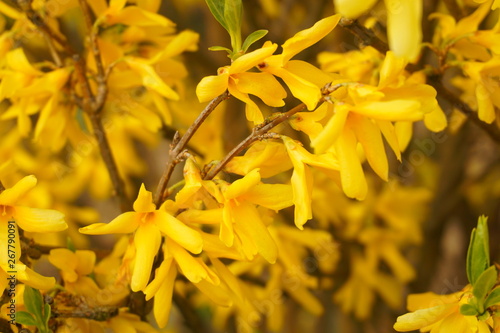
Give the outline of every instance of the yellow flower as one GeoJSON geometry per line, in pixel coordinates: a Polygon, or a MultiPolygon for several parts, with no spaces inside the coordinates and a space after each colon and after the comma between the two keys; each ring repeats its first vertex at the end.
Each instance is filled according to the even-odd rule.
{"type": "Polygon", "coordinates": [[[334,29],[340,19],[340,15],[333,15],[317,22],[310,28],[299,32],[285,42],[282,46],[283,50],[281,54],[277,55],[271,56],[257,66],[261,71],[272,74],[281,78],[290,89],[291,93],[297,98],[307,105],[307,109],[311,110],[315,108],[321,97],[321,87],[332,79],[329,76],[314,66],[304,61],[294,60],[290,60],[300,52],[316,43],[323,38],[334,29]]]}
{"type": "Polygon", "coordinates": [[[205,102],[210,100],[228,90],[231,95],[246,103],[246,116],[249,121],[253,121],[259,123],[263,121],[263,117],[261,112],[257,105],[250,99],[249,94],[259,97],[265,104],[275,107],[280,107],[284,105],[283,97],[286,98],[286,92],[276,79],[270,73],[259,73],[247,72],[251,69],[262,64],[264,60],[273,54],[277,48],[277,44],[266,42],[263,47],[240,57],[233,62],[230,66],[219,68],[217,76],[208,76],[203,78],[196,88],[196,93],[200,102],[205,102]]]}
{"type": "Polygon", "coordinates": [[[500,73],[500,57],[493,57],[492,59],[486,62],[466,62],[463,66],[464,71],[473,81],[476,84],[475,89],[475,94],[477,106],[478,118],[486,123],[490,124],[497,118],[496,113],[496,108],[500,107],[500,86],[498,83],[498,77],[500,73]]]}
{"type": "Polygon", "coordinates": [[[96,257],[95,252],[87,250],[78,250],[74,252],[64,248],[52,249],[48,257],[49,262],[59,269],[63,280],[65,289],[74,294],[85,296],[87,302],[91,303],[99,292],[99,288],[92,278],[86,276],[93,272],[96,257]]]}
{"type": "Polygon", "coordinates": [[[286,136],[281,136],[293,165],[294,169],[291,180],[293,195],[293,202],[295,206],[294,220],[297,227],[302,230],[305,223],[312,218],[312,213],[311,204],[312,200],[313,180],[312,174],[308,165],[314,166],[330,174],[332,170],[337,171],[339,168],[339,163],[330,152],[320,155],[315,155],[310,153],[298,142],[286,136]]]}
{"type": "Polygon", "coordinates": [[[218,186],[211,182],[203,183],[207,189],[223,206],[223,217],[220,227],[220,238],[223,243],[230,247],[234,244],[235,238],[241,240],[241,246],[247,257],[251,260],[256,253],[260,253],[267,261],[274,263],[278,255],[276,245],[271,236],[256,206],[257,205],[277,211],[292,205],[292,199],[289,185],[275,184],[262,184],[259,169],[254,169],[244,177],[230,184],[220,181],[218,186]]]}
{"type": "Polygon", "coordinates": [[[4,245],[0,251],[0,289],[3,291],[7,285],[8,272],[15,271],[17,279],[37,289],[50,289],[54,284],[56,280],[52,277],[44,277],[35,272],[21,262],[20,263],[21,251],[21,244],[18,231],[18,226],[25,231],[32,232],[53,232],[65,230],[67,227],[63,214],[55,210],[31,208],[18,205],[18,201],[29,191],[36,185],[37,179],[32,175],[25,177],[19,181],[12,187],[6,189],[0,193],[0,241],[4,245]]]}
{"type": "Polygon", "coordinates": [[[330,97],[331,104],[324,103],[316,112],[324,112],[321,108],[328,108],[326,115],[327,120],[321,130],[309,128],[311,135],[311,145],[317,154],[327,151],[333,152],[338,160],[342,187],[347,196],[361,200],[367,195],[367,186],[361,164],[365,156],[374,171],[384,180],[388,180],[388,163],[382,138],[383,136],[399,160],[412,131],[405,131],[406,137],[398,136],[396,124],[410,124],[418,120],[423,120],[428,128],[434,131],[440,131],[446,127],[446,117],[437,102],[435,89],[423,83],[420,73],[416,73],[408,77],[404,69],[407,63],[405,59],[396,57],[393,52],[389,51],[380,67],[380,75],[378,86],[356,83],[342,83],[342,87],[333,92],[330,97]],[[362,155],[358,150],[358,143],[362,148],[362,155]]]}
{"type": "Polygon", "coordinates": [[[465,333],[469,332],[488,333],[490,332],[489,324],[493,323],[490,316],[487,321],[480,320],[475,316],[466,316],[461,314],[459,309],[462,304],[468,304],[468,301],[473,298],[470,285],[467,285],[462,291],[447,295],[440,295],[430,292],[419,294],[412,294],[408,296],[408,310],[413,312],[398,317],[394,327],[395,331],[404,332],[411,331],[419,329],[424,332],[429,331],[436,333],[458,332],[465,333]]]}
{"type": "Polygon", "coordinates": [[[196,254],[201,252],[202,248],[202,239],[198,232],[192,229],[162,209],[156,209],[152,199],[152,193],[146,190],[142,184],[137,198],[133,205],[134,212],[127,212],[120,215],[107,224],[105,223],[98,223],[80,229],[81,233],[96,235],[101,234],[124,233],[130,233],[135,232],[134,239],[136,250],[135,258],[136,258],[131,280],[131,287],[133,291],[143,290],[146,287],[151,271],[154,258],[159,249],[161,241],[162,233],[171,238],[183,247],[196,254]]]}

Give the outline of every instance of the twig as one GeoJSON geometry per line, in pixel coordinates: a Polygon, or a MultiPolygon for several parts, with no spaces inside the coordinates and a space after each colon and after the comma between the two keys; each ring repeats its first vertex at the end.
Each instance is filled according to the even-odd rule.
{"type": "Polygon", "coordinates": [[[279,124],[288,119],[296,113],[305,110],[306,106],[303,102],[292,109],[273,118],[269,119],[269,121],[258,125],[253,129],[252,133],[248,136],[242,141],[234,148],[205,175],[204,179],[209,180],[213,179],[224,167],[229,161],[240,153],[248,147],[260,137],[279,124]]]}
{"type": "Polygon", "coordinates": [[[90,46],[96,65],[97,71],[96,80],[98,84],[97,92],[94,101],[94,110],[100,112],[105,101],[108,91],[106,83],[106,74],[103,65],[100,50],[98,46],[95,30],[92,23],[90,10],[88,4],[86,0],[79,0],[80,5],[82,9],[83,14],[86,26],[89,31],[90,46]]]}
{"type": "Polygon", "coordinates": [[[124,184],[118,172],[118,169],[114,158],[112,154],[108,139],[103,126],[100,118],[98,114],[94,113],[90,114],[90,118],[94,133],[94,135],[97,139],[101,156],[107,168],[113,187],[116,196],[119,198],[121,210],[124,212],[130,210],[130,202],[127,198],[124,187],[124,184]]]}
{"type": "MultiPolygon", "coordinates": [[[[295,114],[305,109],[306,105],[302,103],[292,109],[286,112],[270,118],[266,121],[258,125],[253,129],[252,133],[248,136],[234,148],[216,165],[205,175],[204,179],[209,180],[213,179],[224,167],[229,161],[248,147],[254,142],[258,140],[270,130],[279,124],[285,121],[295,114]]],[[[322,90],[323,97],[320,99],[319,104],[325,101],[327,96],[342,86],[343,84],[332,85],[329,82],[322,90]]]]}
{"type": "Polygon", "coordinates": [[[166,196],[168,182],[176,165],[181,162],[180,157],[186,146],[189,141],[201,125],[210,114],[219,104],[221,102],[230,96],[227,91],[212,100],[199,115],[197,119],[192,123],[183,136],[179,138],[178,132],[174,136],[169,153],[169,155],[165,170],[160,180],[153,200],[158,208],[164,200],[166,196]]]}
{"type": "Polygon", "coordinates": [[[377,49],[380,53],[385,54],[389,49],[388,45],[383,41],[375,35],[375,34],[372,30],[367,28],[363,26],[356,20],[349,19],[345,18],[341,18],[339,24],[342,27],[351,33],[355,36],[361,41],[363,45],[369,45],[377,49]]]}
{"type": "Polygon", "coordinates": [[[445,99],[464,114],[474,123],[479,127],[485,131],[495,142],[500,142],[500,132],[497,127],[488,124],[484,122],[479,119],[477,114],[468,104],[464,102],[457,96],[447,89],[438,78],[430,78],[430,82],[436,90],[439,96],[443,97],[445,99]]]}

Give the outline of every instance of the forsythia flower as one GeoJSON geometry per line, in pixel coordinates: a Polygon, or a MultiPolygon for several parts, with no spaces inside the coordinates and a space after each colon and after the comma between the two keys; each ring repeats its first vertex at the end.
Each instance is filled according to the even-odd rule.
{"type": "Polygon", "coordinates": [[[3,292],[7,284],[7,271],[17,271],[16,278],[24,283],[37,289],[50,289],[54,284],[56,280],[52,277],[44,277],[27,267],[19,261],[21,256],[21,244],[18,231],[18,226],[25,231],[32,232],[53,232],[65,230],[67,227],[63,214],[55,210],[31,208],[18,205],[18,201],[37,184],[37,179],[32,175],[25,177],[16,183],[13,187],[6,189],[0,193],[0,240],[3,245],[0,251],[0,288],[3,292]]]}
{"type": "Polygon", "coordinates": [[[465,332],[487,333],[491,331],[488,326],[492,321],[491,316],[487,321],[480,320],[475,316],[466,316],[461,314],[459,309],[462,304],[467,304],[472,297],[471,288],[469,284],[462,291],[447,295],[440,295],[430,292],[419,294],[413,294],[408,296],[408,310],[413,312],[398,317],[394,327],[395,331],[404,332],[411,331],[419,329],[423,332],[432,331],[432,333],[465,332]]]}
{"type": "Polygon", "coordinates": [[[201,252],[202,248],[202,240],[200,234],[187,226],[161,208],[157,210],[153,202],[152,195],[142,184],[137,198],[133,205],[134,212],[127,212],[122,214],[107,224],[103,223],[94,224],[80,229],[81,233],[96,235],[100,234],[123,233],[130,233],[135,232],[134,239],[136,251],[135,258],[136,258],[131,280],[131,288],[134,292],[145,288],[150,275],[154,258],[160,247],[162,233],[171,238],[177,243],[191,252],[196,254],[201,252]]]}
{"type": "Polygon", "coordinates": [[[270,73],[258,73],[246,72],[252,68],[262,64],[264,60],[273,54],[277,48],[277,44],[267,42],[261,48],[246,54],[238,58],[229,66],[222,67],[218,69],[218,76],[206,76],[201,80],[196,89],[196,93],[200,102],[208,101],[228,90],[231,95],[246,103],[246,115],[248,120],[259,123],[263,121],[263,117],[261,112],[257,105],[250,99],[249,94],[257,96],[265,103],[270,106],[279,107],[284,105],[283,97],[286,98],[286,92],[276,79],[270,73]]]}
{"type": "Polygon", "coordinates": [[[327,151],[333,152],[339,162],[340,175],[342,188],[348,197],[362,199],[367,195],[367,185],[361,163],[363,156],[359,155],[357,148],[360,143],[368,162],[374,171],[384,180],[388,180],[388,163],[382,138],[386,139],[399,160],[402,152],[411,136],[411,123],[423,119],[427,127],[434,131],[440,131],[446,127],[446,119],[436,100],[436,91],[430,86],[422,83],[418,72],[410,77],[406,76],[404,69],[407,63],[404,59],[396,57],[390,50],[380,68],[380,78],[377,87],[359,83],[340,83],[341,87],[330,95],[331,104],[327,102],[315,111],[319,113],[326,112],[321,108],[327,108],[326,116],[329,117],[324,127],[312,128],[317,122],[313,122],[301,129],[309,134],[311,138],[311,145],[317,154],[327,151]],[[404,136],[397,136],[396,131],[396,125],[405,126],[404,136]]]}
{"type": "Polygon", "coordinates": [[[220,229],[220,240],[229,247],[233,246],[236,236],[241,239],[243,250],[248,257],[252,258],[255,253],[259,253],[269,262],[274,263],[278,255],[277,247],[261,217],[256,205],[259,205],[277,211],[283,209],[292,205],[290,189],[288,185],[276,184],[262,184],[259,169],[254,169],[244,177],[229,184],[221,181],[219,187],[214,186],[207,182],[207,189],[223,206],[222,218],[220,229]]]}
{"type": "Polygon", "coordinates": [[[282,45],[283,50],[281,54],[271,56],[257,66],[261,71],[269,73],[281,78],[290,89],[293,95],[307,105],[307,109],[311,110],[315,108],[321,97],[320,87],[331,81],[330,77],[314,66],[304,61],[295,60],[291,60],[295,55],[316,43],[323,38],[334,29],[340,19],[340,15],[333,15],[317,22],[311,28],[300,31],[282,45]],[[319,82],[320,88],[316,83],[319,82]]]}

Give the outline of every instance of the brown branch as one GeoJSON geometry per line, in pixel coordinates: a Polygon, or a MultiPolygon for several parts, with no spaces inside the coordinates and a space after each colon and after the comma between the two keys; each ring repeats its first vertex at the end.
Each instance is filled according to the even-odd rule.
{"type": "Polygon", "coordinates": [[[348,31],[359,39],[363,45],[367,46],[371,46],[378,50],[381,53],[385,55],[389,48],[387,44],[378,37],[375,34],[372,30],[367,28],[363,26],[356,20],[349,19],[345,18],[340,18],[339,25],[348,31]]]}
{"type": "Polygon", "coordinates": [[[123,181],[119,175],[118,169],[110,147],[109,142],[100,118],[98,114],[94,113],[89,115],[95,136],[98,142],[100,152],[103,160],[107,168],[113,187],[115,194],[119,199],[122,212],[129,211],[131,208],[131,204],[126,195],[123,181]]]}
{"type": "Polygon", "coordinates": [[[86,26],[89,32],[90,46],[96,65],[97,70],[96,81],[98,85],[97,92],[94,101],[95,105],[93,107],[95,112],[100,112],[105,101],[108,91],[106,83],[106,74],[103,65],[100,50],[98,45],[96,36],[96,32],[93,26],[90,9],[86,0],[79,0],[80,6],[82,10],[86,26]]]}
{"type": "MultiPolygon", "coordinates": [[[[257,125],[253,130],[251,134],[241,142],[234,148],[205,175],[204,179],[209,180],[213,179],[225,166],[229,161],[251,145],[254,142],[260,139],[268,133],[273,128],[279,124],[289,119],[290,117],[306,108],[306,104],[302,103],[292,109],[277,116],[269,118],[261,124],[257,125]]],[[[322,95],[323,95],[318,104],[324,102],[329,94],[333,92],[342,86],[342,84],[332,85],[329,82],[322,90],[322,95]]]]}
{"type": "Polygon", "coordinates": [[[205,175],[204,179],[209,180],[213,179],[224,167],[231,159],[238,155],[244,150],[250,146],[253,142],[257,141],[260,137],[279,124],[283,122],[288,119],[296,113],[305,110],[306,106],[303,102],[292,109],[273,118],[271,118],[261,124],[257,125],[253,130],[251,134],[242,141],[234,148],[205,175]]]}
{"type": "Polygon", "coordinates": [[[229,98],[229,94],[227,91],[212,100],[199,115],[197,119],[192,124],[180,139],[178,132],[174,136],[169,153],[169,155],[165,170],[160,180],[153,200],[158,208],[165,199],[167,195],[167,186],[170,178],[176,165],[181,162],[181,156],[185,148],[189,141],[201,125],[214,109],[224,100],[229,98]]]}
{"type": "Polygon", "coordinates": [[[499,129],[495,126],[488,124],[479,119],[477,114],[468,104],[464,102],[457,96],[447,89],[442,83],[439,78],[434,78],[430,77],[430,82],[437,92],[439,97],[440,96],[445,99],[460,111],[464,114],[475,124],[482,129],[495,141],[500,143],[500,133],[499,129]]]}

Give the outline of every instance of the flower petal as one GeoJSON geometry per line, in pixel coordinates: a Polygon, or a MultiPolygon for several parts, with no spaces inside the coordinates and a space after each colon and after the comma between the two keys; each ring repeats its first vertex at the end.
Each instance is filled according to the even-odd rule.
{"type": "Polygon", "coordinates": [[[311,145],[315,150],[316,153],[321,153],[325,151],[332,146],[341,134],[347,118],[349,111],[348,105],[344,104],[340,104],[335,106],[335,112],[333,116],[329,119],[323,130],[319,133],[317,137],[311,140],[311,145]]]}
{"type": "Polygon", "coordinates": [[[273,43],[265,43],[263,47],[241,56],[234,61],[231,65],[228,72],[232,74],[245,72],[263,62],[267,58],[273,54],[276,49],[277,49],[278,45],[273,43]]]}
{"type": "Polygon", "coordinates": [[[18,201],[29,191],[36,185],[37,181],[36,177],[34,175],[26,176],[16,183],[13,187],[5,189],[4,191],[0,193],[0,205],[15,206],[18,201]]]}
{"type": "Polygon", "coordinates": [[[260,123],[264,121],[262,113],[257,105],[250,98],[246,93],[239,91],[232,77],[229,82],[228,89],[230,94],[236,98],[246,103],[246,108],[245,108],[247,120],[251,121],[255,123],[260,123]]]}
{"type": "Polygon", "coordinates": [[[155,212],[154,221],[160,230],[164,233],[169,237],[176,241],[177,243],[191,252],[197,254],[201,252],[202,250],[203,243],[201,235],[195,230],[189,227],[179,220],[166,212],[162,211],[155,212]]]}
{"type": "Polygon", "coordinates": [[[196,88],[196,94],[198,98],[199,102],[205,102],[211,100],[216,97],[222,94],[228,87],[228,83],[229,75],[226,73],[221,75],[213,76],[208,76],[203,78],[198,84],[196,88]]]}
{"type": "Polygon", "coordinates": [[[134,212],[127,212],[118,216],[109,223],[96,223],[79,229],[80,232],[84,234],[99,235],[105,234],[124,233],[131,233],[136,230],[139,225],[139,219],[141,214],[134,212]]]}
{"type": "Polygon", "coordinates": [[[233,213],[235,217],[235,222],[239,232],[243,233],[252,241],[263,258],[270,263],[275,263],[278,255],[278,249],[276,244],[270,234],[267,228],[263,222],[256,208],[250,204],[241,203],[240,205],[233,207],[233,213]]]}
{"type": "Polygon", "coordinates": [[[260,98],[267,105],[275,107],[280,107],[285,104],[283,100],[287,95],[284,89],[274,77],[274,76],[268,73],[262,72],[260,73],[242,73],[237,76],[236,89],[244,93],[254,95],[260,98]]]}
{"type": "Polygon", "coordinates": [[[173,241],[167,238],[166,242],[168,250],[173,256],[186,278],[192,282],[197,283],[203,279],[207,280],[213,284],[217,285],[221,282],[216,274],[199,258],[194,258],[185,250],[173,241]]]}
{"type": "Polygon", "coordinates": [[[396,56],[404,58],[411,62],[416,60],[420,53],[420,47],[422,39],[422,1],[408,0],[393,1],[391,0],[385,0],[387,11],[387,31],[390,48],[394,52],[396,56]]]}
{"type": "Polygon", "coordinates": [[[449,314],[449,309],[455,306],[451,304],[446,304],[444,305],[439,305],[434,307],[418,310],[398,317],[396,322],[393,327],[397,331],[403,332],[416,330],[430,325],[440,320],[449,314]]]}
{"type": "Polygon", "coordinates": [[[156,226],[152,224],[146,224],[140,226],[137,230],[134,237],[134,241],[136,249],[135,262],[131,279],[131,287],[132,291],[136,291],[143,290],[147,285],[151,272],[153,261],[159,249],[161,241],[161,234],[156,226]]]}
{"type": "Polygon", "coordinates": [[[292,189],[289,185],[279,184],[259,184],[248,191],[241,198],[258,205],[277,211],[293,205],[292,196],[292,189]]]}
{"type": "Polygon", "coordinates": [[[399,99],[401,100],[379,101],[368,101],[352,107],[352,111],[374,119],[396,121],[417,121],[423,119],[424,115],[421,109],[421,103],[415,100],[407,100],[399,99]]]}
{"type": "Polygon", "coordinates": [[[141,213],[152,212],[156,210],[156,207],[153,202],[152,192],[146,190],[144,184],[141,184],[140,190],[138,195],[137,198],[133,204],[133,208],[135,212],[141,213]]]}
{"type": "Polygon", "coordinates": [[[288,61],[294,56],[303,50],[309,47],[319,41],[334,29],[341,17],[339,14],[337,14],[323,19],[317,22],[310,28],[301,31],[297,33],[291,38],[286,41],[282,46],[283,50],[283,65],[288,61]]]}
{"type": "Polygon", "coordinates": [[[26,231],[33,232],[53,232],[65,230],[68,226],[64,220],[64,214],[60,213],[59,211],[46,209],[41,209],[16,206],[14,215],[19,226],[26,231]]]}
{"type": "Polygon", "coordinates": [[[309,110],[313,110],[316,106],[321,97],[321,92],[319,88],[314,84],[290,72],[284,68],[269,67],[267,71],[274,75],[279,77],[283,79],[283,80],[289,88],[293,95],[295,97],[305,103],[308,109],[309,110]]]}
{"type": "Polygon", "coordinates": [[[370,165],[380,178],[386,181],[388,180],[388,163],[380,129],[369,119],[355,114],[350,116],[350,122],[355,133],[357,139],[361,144],[367,159],[370,165]]]}
{"type": "Polygon", "coordinates": [[[342,134],[336,142],[334,146],[338,157],[340,168],[341,182],[343,191],[348,197],[362,200],[366,197],[367,191],[367,185],[366,181],[357,152],[357,142],[353,131],[348,127],[344,127],[342,134]]]}
{"type": "Polygon", "coordinates": [[[258,184],[260,184],[261,179],[259,169],[254,169],[242,178],[235,181],[228,187],[224,193],[225,200],[228,200],[236,198],[244,194],[258,184]]]}
{"type": "Polygon", "coordinates": [[[163,281],[163,283],[155,295],[154,302],[154,306],[153,311],[155,319],[157,323],[160,328],[164,328],[168,323],[172,302],[172,298],[175,280],[177,273],[177,269],[175,265],[171,265],[163,281]]]}

